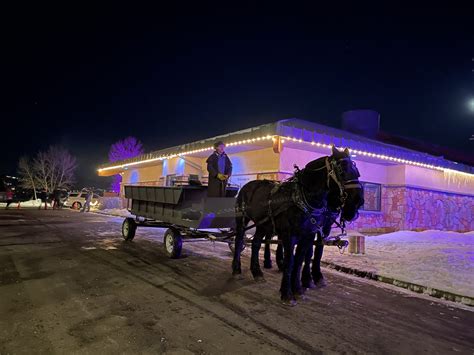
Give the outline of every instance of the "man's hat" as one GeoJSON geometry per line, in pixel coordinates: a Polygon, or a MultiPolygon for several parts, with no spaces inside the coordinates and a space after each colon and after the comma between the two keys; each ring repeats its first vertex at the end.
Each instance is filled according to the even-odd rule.
{"type": "Polygon", "coordinates": [[[226,144],[222,141],[218,141],[214,143],[214,149],[218,149],[216,148],[221,145],[225,145],[226,144]]]}

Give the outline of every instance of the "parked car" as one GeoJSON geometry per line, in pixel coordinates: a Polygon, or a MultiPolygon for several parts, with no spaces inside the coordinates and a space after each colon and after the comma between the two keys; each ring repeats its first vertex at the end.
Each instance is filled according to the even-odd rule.
{"type": "MultiPolygon", "coordinates": [[[[69,207],[75,209],[81,209],[84,204],[85,204],[87,196],[87,191],[83,191],[79,192],[71,192],[68,197],[64,204],[65,207],[69,207]]],[[[97,207],[99,203],[99,198],[100,196],[94,193],[91,202],[91,207],[97,207]]]]}

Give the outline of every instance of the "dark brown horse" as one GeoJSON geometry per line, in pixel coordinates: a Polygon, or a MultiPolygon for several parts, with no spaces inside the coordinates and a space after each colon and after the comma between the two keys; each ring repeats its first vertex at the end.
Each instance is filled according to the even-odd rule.
{"type": "MultiPolygon", "coordinates": [[[[358,180],[359,172],[350,158],[348,150],[340,151],[333,147],[331,156],[320,158],[309,163],[302,170],[296,169],[294,176],[281,184],[265,180],[249,182],[241,189],[237,198],[236,236],[233,263],[233,275],[241,275],[241,264],[240,259],[243,243],[245,227],[252,220],[257,226],[252,242],[251,271],[256,280],[263,279],[263,274],[259,265],[258,254],[263,238],[269,235],[277,235],[282,242],[284,254],[283,259],[283,273],[280,291],[282,301],[287,304],[296,304],[294,295],[302,293],[300,274],[303,261],[308,252],[308,248],[312,248],[315,234],[321,232],[327,218],[327,213],[341,213],[342,220],[351,221],[357,217],[359,208],[363,203],[363,192],[362,187],[358,180]],[[295,259],[294,247],[297,243],[298,248],[295,259]]],[[[315,270],[311,278],[315,278],[315,270]]]]}

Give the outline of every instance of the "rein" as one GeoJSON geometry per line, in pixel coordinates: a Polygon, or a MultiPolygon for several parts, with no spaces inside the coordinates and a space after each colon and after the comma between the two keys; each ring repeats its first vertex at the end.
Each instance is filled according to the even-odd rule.
{"type": "MultiPolygon", "coordinates": [[[[347,196],[346,190],[363,187],[357,179],[349,180],[344,182],[341,177],[343,173],[341,168],[337,161],[347,160],[346,158],[330,161],[329,157],[325,157],[325,163],[322,167],[309,170],[313,172],[327,169],[327,186],[329,190],[331,178],[339,187],[340,205],[335,212],[331,212],[331,217],[334,217],[333,222],[341,229],[341,233],[337,239],[340,240],[340,236],[345,235],[345,220],[340,216],[340,222],[337,222],[337,217],[341,212],[345,204],[347,196]]],[[[315,225],[319,222],[316,218],[331,211],[327,207],[327,200],[323,199],[323,205],[320,207],[315,207],[309,202],[305,192],[305,188],[301,181],[300,176],[302,171],[295,163],[295,174],[285,182],[293,185],[292,189],[291,200],[301,211],[307,215],[311,224],[315,225]]],[[[280,189],[281,184],[277,183],[270,192],[268,203],[268,216],[250,226],[245,227],[244,231],[267,222],[271,220],[274,234],[276,234],[274,217],[285,211],[288,207],[283,205],[275,210],[272,208],[273,198],[274,194],[280,189]]],[[[323,237],[322,226],[319,226],[319,231],[323,237]]],[[[243,206],[242,212],[245,216],[245,209],[243,206]]]]}
{"type": "MultiPolygon", "coordinates": [[[[338,161],[349,160],[346,158],[330,161],[329,157],[325,157],[325,163],[322,167],[310,170],[314,172],[316,171],[327,170],[327,186],[330,190],[330,183],[331,179],[335,182],[339,189],[340,206],[337,209],[336,216],[333,223],[335,223],[341,230],[341,235],[339,236],[345,235],[345,221],[341,215],[339,223],[337,220],[337,215],[339,215],[344,207],[347,198],[347,194],[346,190],[358,188],[362,187],[360,183],[357,179],[353,179],[343,182],[341,177],[343,173],[338,161]]],[[[293,199],[295,203],[304,213],[308,215],[312,224],[316,224],[317,222],[313,215],[319,216],[328,211],[326,203],[320,208],[316,208],[309,203],[306,197],[303,184],[299,181],[298,176],[301,171],[295,164],[296,191],[293,195],[293,199]]]]}

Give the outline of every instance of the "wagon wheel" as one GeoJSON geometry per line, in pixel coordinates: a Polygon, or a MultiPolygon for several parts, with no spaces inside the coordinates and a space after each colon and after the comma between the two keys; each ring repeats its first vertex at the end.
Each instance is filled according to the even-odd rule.
{"type": "Polygon", "coordinates": [[[167,229],[164,235],[164,242],[165,250],[169,257],[172,258],[179,258],[181,254],[182,248],[182,238],[178,230],[173,229],[169,228],[170,229],[167,229]]]}
{"type": "Polygon", "coordinates": [[[137,225],[134,219],[129,217],[125,219],[122,225],[122,234],[123,238],[127,241],[132,241],[136,233],[137,225]]]}

